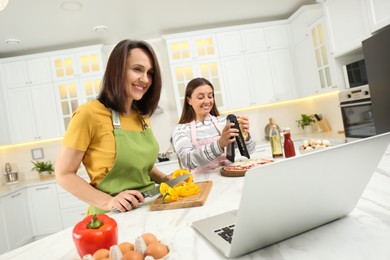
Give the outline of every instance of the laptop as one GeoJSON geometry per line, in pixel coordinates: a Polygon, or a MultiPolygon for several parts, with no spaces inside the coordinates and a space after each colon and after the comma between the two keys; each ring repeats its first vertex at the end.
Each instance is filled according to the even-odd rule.
{"type": "Polygon", "coordinates": [[[354,209],[390,142],[390,132],[344,144],[255,167],[246,172],[239,206],[237,210],[227,212],[193,222],[191,226],[202,235],[228,258],[238,257],[299,234],[347,215],[354,209]],[[234,235],[229,238],[230,233],[234,235]],[[234,232],[229,230],[233,228],[234,232]]]}

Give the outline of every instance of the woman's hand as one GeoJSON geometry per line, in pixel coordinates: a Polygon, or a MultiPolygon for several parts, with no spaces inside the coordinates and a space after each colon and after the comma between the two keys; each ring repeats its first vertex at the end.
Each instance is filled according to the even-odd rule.
{"type": "Polygon", "coordinates": [[[129,211],[138,207],[139,203],[143,203],[144,202],[144,198],[140,192],[136,190],[126,190],[113,197],[109,205],[111,210],[116,209],[122,212],[124,212],[129,211]]]}
{"type": "Polygon", "coordinates": [[[237,119],[239,123],[239,125],[245,140],[247,141],[249,134],[249,129],[250,125],[249,122],[249,118],[246,116],[237,116],[237,119]]]}
{"type": "Polygon", "coordinates": [[[227,146],[231,143],[235,141],[235,137],[239,135],[238,132],[240,131],[237,129],[231,127],[234,126],[234,123],[227,123],[225,127],[223,128],[219,142],[221,148],[225,148],[227,146]]]}

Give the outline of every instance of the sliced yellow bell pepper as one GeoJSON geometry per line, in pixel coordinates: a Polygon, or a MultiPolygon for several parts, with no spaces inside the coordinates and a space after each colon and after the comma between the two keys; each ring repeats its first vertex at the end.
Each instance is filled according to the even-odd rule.
{"type": "Polygon", "coordinates": [[[160,184],[160,192],[163,196],[162,201],[162,203],[174,201],[177,201],[179,197],[176,191],[171,187],[167,184],[163,182],[163,183],[160,184]]]}

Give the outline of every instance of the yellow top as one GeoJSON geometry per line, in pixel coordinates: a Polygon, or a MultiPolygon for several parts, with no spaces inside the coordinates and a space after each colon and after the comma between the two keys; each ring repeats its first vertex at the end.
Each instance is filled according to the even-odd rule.
{"type": "MultiPolygon", "coordinates": [[[[78,150],[85,152],[83,163],[89,175],[93,186],[100,182],[113,167],[116,155],[116,147],[110,110],[97,100],[93,100],[84,104],[77,108],[73,115],[63,140],[63,145],[78,150]]],[[[122,129],[127,130],[142,131],[142,125],[138,113],[128,115],[119,114],[122,129]]],[[[144,117],[146,122],[150,127],[150,118],[144,117]]]]}

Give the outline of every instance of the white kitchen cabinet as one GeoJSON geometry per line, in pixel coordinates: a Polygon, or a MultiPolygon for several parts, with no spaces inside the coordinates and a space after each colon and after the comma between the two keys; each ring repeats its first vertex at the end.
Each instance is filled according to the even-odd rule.
{"type": "Polygon", "coordinates": [[[370,31],[373,33],[386,26],[390,24],[390,1],[388,0],[366,0],[368,3],[369,21],[370,27],[370,31]]]}
{"type": "Polygon", "coordinates": [[[25,60],[20,60],[7,62],[0,65],[1,76],[4,88],[11,88],[31,85],[47,83],[52,81],[51,75],[49,59],[47,58],[33,58],[25,60]]]}
{"type": "Polygon", "coordinates": [[[303,97],[321,92],[321,85],[313,43],[314,44],[310,27],[320,18],[323,17],[323,10],[322,5],[317,4],[315,5],[302,6],[296,13],[290,17],[290,26],[294,65],[297,90],[298,97],[303,97]]]}
{"type": "Polygon", "coordinates": [[[264,28],[259,26],[258,27],[248,28],[246,30],[244,26],[240,29],[239,29],[217,33],[218,49],[221,57],[225,57],[233,55],[239,55],[252,52],[265,51],[267,47],[264,31],[264,28]]]}
{"type": "Polygon", "coordinates": [[[257,104],[262,104],[275,101],[275,96],[273,80],[271,72],[271,68],[267,52],[263,51],[264,52],[251,53],[242,55],[238,55],[222,58],[221,64],[222,64],[224,78],[228,107],[230,109],[249,106],[257,104]]]}
{"type": "Polygon", "coordinates": [[[312,44],[314,50],[316,61],[317,66],[316,66],[321,88],[318,91],[324,92],[336,88],[338,84],[335,83],[333,78],[334,72],[333,73],[334,63],[334,58],[329,52],[329,47],[327,39],[326,30],[323,17],[319,18],[319,19],[309,26],[311,36],[312,44]]]}
{"type": "Polygon", "coordinates": [[[216,58],[218,54],[216,46],[215,34],[203,34],[199,35],[193,34],[187,34],[180,36],[166,36],[166,43],[168,52],[168,56],[171,64],[176,63],[190,62],[201,59],[205,59],[216,58]]]}
{"type": "Polygon", "coordinates": [[[242,26],[235,30],[217,33],[218,44],[219,48],[224,86],[226,92],[227,101],[226,108],[231,109],[259,104],[262,104],[295,97],[295,88],[293,68],[290,52],[288,28],[287,24],[258,24],[255,26],[242,26]],[[280,69],[276,67],[281,65],[280,69]],[[284,85],[286,81],[288,84],[284,85]]]}
{"type": "Polygon", "coordinates": [[[62,230],[62,224],[60,210],[58,202],[58,198],[55,183],[49,184],[43,184],[35,186],[29,187],[27,189],[30,208],[30,216],[32,224],[33,232],[33,236],[41,236],[50,234],[62,230]]]}
{"type": "MultiPolygon", "coordinates": [[[[56,183],[56,188],[58,196],[58,201],[60,209],[62,222],[62,228],[65,229],[73,226],[78,222],[85,218],[87,212],[88,206],[86,203],[80,200],[57,184],[56,183]]],[[[84,179],[88,180],[88,175],[84,179]]]]}
{"type": "Polygon", "coordinates": [[[31,217],[28,210],[28,203],[26,191],[23,189],[10,194],[2,198],[2,204],[4,215],[4,221],[10,250],[14,249],[26,244],[32,240],[32,234],[31,225],[30,221],[31,217]]]}
{"type": "Polygon", "coordinates": [[[202,77],[208,79],[212,83],[214,87],[215,99],[216,104],[221,111],[225,108],[225,98],[223,93],[223,89],[220,77],[220,66],[218,60],[212,59],[210,60],[199,60],[192,62],[187,63],[175,64],[171,65],[171,71],[173,82],[173,86],[178,116],[180,117],[185,96],[185,89],[189,81],[197,77],[202,77]]]}
{"type": "Polygon", "coordinates": [[[55,138],[61,136],[60,126],[58,116],[57,106],[54,98],[53,87],[51,84],[43,84],[39,85],[36,85],[14,88],[7,89],[7,98],[6,102],[8,114],[8,123],[11,142],[14,143],[26,142],[50,138],[55,138]]]}
{"type": "Polygon", "coordinates": [[[80,105],[86,102],[96,98],[100,91],[101,87],[101,76],[97,75],[99,76],[85,77],[71,80],[54,82],[56,100],[60,103],[60,107],[59,111],[61,131],[63,134],[67,128],[73,113],[80,105]]]}
{"type": "Polygon", "coordinates": [[[10,250],[8,242],[8,236],[5,224],[4,218],[5,212],[5,208],[4,210],[2,200],[0,197],[0,255],[10,250]]]}
{"type": "Polygon", "coordinates": [[[99,75],[103,75],[104,71],[102,60],[102,53],[101,48],[103,47],[99,45],[97,46],[93,46],[77,49],[67,50],[63,50],[64,54],[59,54],[50,58],[53,77],[53,81],[59,81],[72,79],[82,77],[87,77],[99,75]]]}
{"type": "Polygon", "coordinates": [[[370,36],[367,8],[367,0],[327,0],[324,4],[324,9],[326,18],[330,33],[330,41],[331,51],[334,56],[337,57],[360,48],[361,48],[361,41],[362,41],[370,36]]]}

